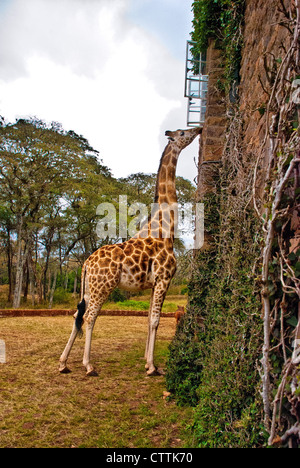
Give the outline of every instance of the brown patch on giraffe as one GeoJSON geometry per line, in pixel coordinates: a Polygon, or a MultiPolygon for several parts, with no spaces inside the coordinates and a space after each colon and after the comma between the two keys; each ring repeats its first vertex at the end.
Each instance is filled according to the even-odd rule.
{"type": "Polygon", "coordinates": [[[161,183],[159,186],[159,190],[160,194],[161,194],[165,195],[166,193],[166,187],[165,183],[161,183]]]}
{"type": "Polygon", "coordinates": [[[166,169],[163,165],[161,169],[159,181],[161,182],[165,182],[166,181],[167,175],[166,169]]]}
{"type": "Polygon", "coordinates": [[[112,271],[115,271],[119,269],[120,267],[120,263],[112,261],[110,266],[112,271]]]}
{"type": "Polygon", "coordinates": [[[171,239],[169,238],[165,240],[165,248],[169,254],[172,254],[170,255],[174,256],[173,253],[173,243],[171,239]]]}
{"type": "Polygon", "coordinates": [[[131,267],[135,265],[135,263],[132,258],[128,257],[129,258],[125,258],[124,262],[124,266],[125,265],[129,267],[131,267]]]}
{"type": "Polygon", "coordinates": [[[115,250],[112,253],[112,259],[116,261],[121,261],[123,260],[125,255],[124,254],[124,253],[120,248],[119,246],[116,246],[115,250]]]}
{"type": "Polygon", "coordinates": [[[147,271],[148,267],[149,260],[149,256],[144,252],[141,257],[140,267],[142,271],[147,271]]]}
{"type": "Polygon", "coordinates": [[[130,270],[131,274],[136,275],[140,270],[140,266],[138,265],[133,266],[130,270]]]}
{"type": "Polygon", "coordinates": [[[132,255],[132,258],[135,263],[139,263],[140,261],[140,257],[141,259],[140,255],[135,253],[135,254],[132,255]]]}
{"type": "Polygon", "coordinates": [[[124,254],[127,256],[133,255],[131,254],[134,252],[134,248],[132,244],[130,244],[126,246],[124,250],[124,254]]]}
{"type": "Polygon", "coordinates": [[[164,248],[160,253],[157,258],[160,264],[160,265],[164,265],[168,257],[168,254],[166,250],[164,248]]]}
{"type": "Polygon", "coordinates": [[[103,258],[102,257],[99,261],[99,264],[100,268],[104,268],[109,267],[109,266],[111,263],[111,259],[107,257],[103,258]]]}
{"type": "Polygon", "coordinates": [[[142,283],[144,283],[146,278],[146,274],[142,272],[138,274],[135,279],[139,282],[142,283]]]}
{"type": "Polygon", "coordinates": [[[160,197],[160,203],[168,203],[169,199],[168,199],[167,195],[163,195],[161,196],[160,197]]]}
{"type": "Polygon", "coordinates": [[[155,247],[146,246],[145,251],[146,255],[147,253],[149,257],[153,257],[155,254],[155,247]]]}
{"type": "Polygon", "coordinates": [[[165,153],[163,154],[168,155],[173,152],[172,149],[171,145],[168,144],[165,150],[165,153]]]}
{"type": "Polygon", "coordinates": [[[142,240],[138,239],[137,239],[135,243],[135,247],[140,249],[143,250],[144,248],[144,242],[142,240]]]}

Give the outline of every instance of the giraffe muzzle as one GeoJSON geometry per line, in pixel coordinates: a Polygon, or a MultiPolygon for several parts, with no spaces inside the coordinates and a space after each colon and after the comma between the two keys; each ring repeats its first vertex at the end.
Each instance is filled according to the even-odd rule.
{"type": "Polygon", "coordinates": [[[170,135],[174,132],[168,131],[166,131],[165,134],[165,136],[168,136],[168,139],[171,141],[175,141],[175,139],[170,135]]]}

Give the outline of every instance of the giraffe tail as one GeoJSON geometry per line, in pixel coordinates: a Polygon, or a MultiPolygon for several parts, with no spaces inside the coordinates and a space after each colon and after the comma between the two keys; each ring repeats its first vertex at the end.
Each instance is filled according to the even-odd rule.
{"type": "Polygon", "coordinates": [[[85,300],[83,298],[82,300],[77,306],[78,311],[75,320],[75,325],[79,333],[79,336],[82,336],[82,326],[84,321],[83,318],[85,312],[86,306],[85,300]]]}
{"type": "Polygon", "coordinates": [[[84,321],[83,318],[86,308],[86,303],[84,298],[85,290],[85,285],[86,269],[85,265],[84,265],[82,273],[81,292],[81,296],[82,300],[81,301],[77,306],[78,311],[76,315],[75,321],[75,325],[80,335],[81,337],[82,335],[82,326],[84,321]]]}

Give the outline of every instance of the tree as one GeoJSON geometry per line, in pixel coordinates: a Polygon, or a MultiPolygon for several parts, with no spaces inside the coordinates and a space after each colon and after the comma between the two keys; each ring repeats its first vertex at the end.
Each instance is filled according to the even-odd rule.
{"type": "MultiPolygon", "coordinates": [[[[104,202],[112,203],[116,209],[118,226],[118,207],[120,193],[127,196],[128,205],[138,201],[145,204],[150,214],[150,205],[154,200],[156,174],[133,174],[126,178],[115,179],[99,158],[99,153],[91,147],[86,139],[72,131],[65,131],[56,121],[49,124],[35,118],[26,120],[21,119],[12,124],[0,119],[0,239],[3,254],[6,256],[7,274],[9,285],[8,301],[13,303],[13,307],[19,307],[23,287],[25,299],[30,292],[34,304],[36,294],[39,301],[45,301],[49,297],[52,304],[56,285],[64,287],[67,283],[68,275],[77,273],[88,256],[104,244],[119,242],[118,234],[114,238],[98,239],[96,226],[98,222],[97,206],[104,202]]],[[[178,178],[179,203],[190,201],[194,188],[189,181],[178,178]]]]}
{"type": "Polygon", "coordinates": [[[107,176],[109,169],[96,163],[98,152],[91,148],[86,139],[72,131],[68,132],[64,131],[60,125],[56,123],[48,125],[43,121],[35,119],[26,120],[22,119],[13,124],[3,124],[0,128],[0,177],[1,191],[0,198],[1,206],[9,210],[13,218],[16,237],[16,269],[13,307],[19,307],[23,277],[24,266],[32,249],[33,234],[35,230],[44,230],[44,236],[48,231],[48,241],[46,249],[50,253],[54,230],[53,219],[58,220],[58,214],[63,208],[63,203],[80,182],[94,173],[96,167],[99,173],[102,169],[107,176]],[[48,208],[48,220],[52,222],[52,228],[44,228],[43,224],[47,215],[48,208]]]}

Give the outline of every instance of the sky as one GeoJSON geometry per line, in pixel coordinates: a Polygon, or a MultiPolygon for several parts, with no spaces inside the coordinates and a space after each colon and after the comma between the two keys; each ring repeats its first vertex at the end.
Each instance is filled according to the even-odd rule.
{"type": "MultiPolygon", "coordinates": [[[[10,123],[21,117],[35,116],[48,122],[60,122],[65,130],[72,130],[84,136],[99,153],[104,164],[109,167],[115,177],[125,177],[135,172],[156,173],[162,152],[167,143],[164,131],[186,128],[187,100],[184,96],[184,85],[186,41],[190,39],[192,27],[192,0],[0,0],[0,114],[10,123]]],[[[198,153],[198,144],[195,140],[182,154],[178,162],[177,175],[193,180],[198,173],[194,160],[198,153]]]]}

